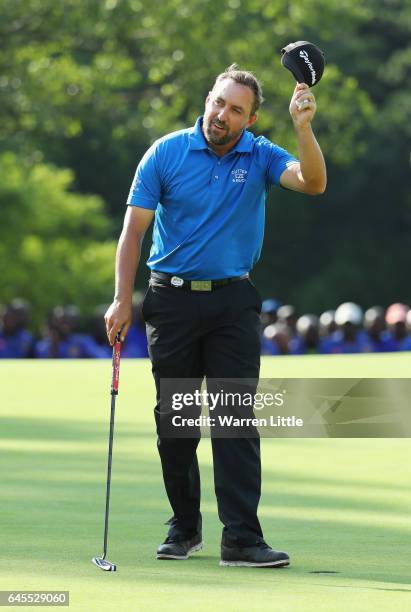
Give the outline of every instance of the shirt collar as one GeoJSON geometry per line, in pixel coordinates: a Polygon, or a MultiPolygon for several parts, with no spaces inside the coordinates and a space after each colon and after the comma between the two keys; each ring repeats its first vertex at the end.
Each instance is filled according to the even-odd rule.
{"type": "Polygon", "coordinates": [[[208,149],[208,145],[204,137],[202,130],[202,124],[203,116],[197,118],[195,125],[191,129],[189,141],[189,148],[192,150],[208,149]]]}
{"type": "MultiPolygon", "coordinates": [[[[207,149],[209,148],[202,131],[202,127],[203,117],[201,116],[197,118],[195,125],[192,128],[189,140],[189,146],[190,150],[196,150],[207,149]]],[[[252,145],[254,138],[253,134],[245,129],[240,139],[229,153],[235,152],[246,153],[252,151],[252,145]]]]}

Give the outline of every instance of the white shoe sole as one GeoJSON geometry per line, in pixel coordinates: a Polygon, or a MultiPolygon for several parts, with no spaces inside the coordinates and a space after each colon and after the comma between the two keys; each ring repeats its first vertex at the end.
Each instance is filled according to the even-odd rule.
{"type": "Polygon", "coordinates": [[[189,558],[190,554],[198,551],[202,550],[203,546],[203,542],[200,542],[200,543],[194,546],[190,549],[188,551],[186,555],[184,556],[173,555],[161,554],[157,554],[156,558],[159,559],[183,560],[187,560],[189,558]]]}
{"type": "Polygon", "coordinates": [[[281,560],[273,562],[257,563],[253,562],[239,561],[227,561],[221,560],[219,564],[220,566],[243,567],[281,567],[290,565],[290,560],[281,560]]]}

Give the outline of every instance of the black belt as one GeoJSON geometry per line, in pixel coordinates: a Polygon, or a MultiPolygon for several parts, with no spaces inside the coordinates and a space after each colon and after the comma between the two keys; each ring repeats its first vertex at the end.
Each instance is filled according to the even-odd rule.
{"type": "Polygon", "coordinates": [[[159,286],[165,286],[192,291],[212,291],[235,282],[249,278],[249,273],[239,276],[213,280],[186,280],[178,276],[156,271],[151,271],[150,285],[159,286]]]}

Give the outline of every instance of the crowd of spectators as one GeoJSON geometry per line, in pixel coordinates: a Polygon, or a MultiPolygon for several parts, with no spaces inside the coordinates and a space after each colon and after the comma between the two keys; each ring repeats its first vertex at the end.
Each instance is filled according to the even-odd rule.
{"type": "Polygon", "coordinates": [[[363,313],[359,305],[352,302],[345,302],[336,309],[323,312],[319,317],[313,314],[298,315],[293,305],[282,305],[271,299],[263,301],[262,310],[262,354],[270,355],[334,354],[411,351],[411,311],[407,305],[400,303],[392,303],[386,310],[380,306],[372,306],[363,313]]]}
{"type": "MultiPolygon", "coordinates": [[[[351,302],[342,303],[336,310],[327,310],[320,315],[306,314],[299,316],[293,305],[285,305],[274,299],[268,299],[263,302],[261,315],[262,355],[335,354],[404,351],[411,351],[411,310],[406,304],[392,303],[386,310],[380,306],[374,306],[363,312],[359,305],[351,302]]],[[[107,304],[97,307],[92,318],[87,321],[81,318],[79,309],[74,305],[56,306],[50,314],[39,338],[30,331],[30,305],[22,299],[16,299],[0,309],[0,358],[111,358],[112,350],[107,341],[104,319],[107,304]]],[[[133,321],[122,350],[122,357],[148,357],[145,329],[142,313],[142,294],[138,293],[133,297],[133,321]]]]}
{"type": "MultiPolygon", "coordinates": [[[[0,358],[75,358],[109,358],[112,354],[112,350],[107,341],[104,319],[104,314],[109,305],[101,305],[96,308],[93,316],[89,320],[82,319],[79,309],[74,305],[56,306],[50,313],[39,338],[30,331],[30,306],[25,300],[15,299],[2,309],[0,316],[0,358]]],[[[133,301],[133,323],[130,328],[122,350],[122,357],[148,357],[147,343],[144,324],[141,311],[142,299],[141,294],[135,294],[133,301]]]]}

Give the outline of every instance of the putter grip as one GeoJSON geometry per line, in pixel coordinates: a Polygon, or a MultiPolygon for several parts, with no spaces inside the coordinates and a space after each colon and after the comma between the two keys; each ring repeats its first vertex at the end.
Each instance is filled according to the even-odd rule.
{"type": "Polygon", "coordinates": [[[121,347],[120,334],[117,334],[113,348],[112,367],[112,376],[111,395],[117,395],[118,393],[119,382],[120,362],[121,347]]]}

